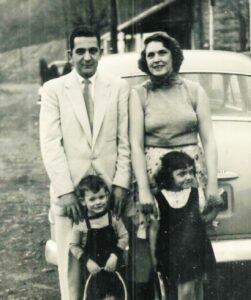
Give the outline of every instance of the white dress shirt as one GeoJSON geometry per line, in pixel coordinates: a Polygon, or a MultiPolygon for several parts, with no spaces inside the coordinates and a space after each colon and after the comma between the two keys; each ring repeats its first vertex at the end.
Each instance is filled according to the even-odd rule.
{"type": "MultiPolygon", "coordinates": [[[[97,71],[92,77],[88,78],[91,84],[90,83],[90,88],[91,98],[93,102],[95,98],[95,84],[97,73],[97,71]]],[[[76,69],[73,70],[75,71],[77,78],[78,78],[80,83],[83,88],[84,88],[84,84],[83,83],[85,80],[86,79],[82,77],[76,70],[76,69]]]]}

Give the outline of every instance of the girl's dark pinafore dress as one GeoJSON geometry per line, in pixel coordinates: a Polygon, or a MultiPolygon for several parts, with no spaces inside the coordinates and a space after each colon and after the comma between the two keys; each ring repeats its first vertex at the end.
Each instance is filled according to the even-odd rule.
{"type": "MultiPolygon", "coordinates": [[[[85,248],[86,260],[91,259],[97,263],[100,267],[104,267],[112,252],[118,256],[117,269],[122,276],[124,266],[123,251],[117,247],[117,243],[118,239],[116,235],[115,231],[112,225],[112,216],[111,211],[108,211],[108,216],[109,222],[107,226],[100,228],[92,228],[90,221],[93,217],[88,217],[87,212],[85,215],[85,219],[88,231],[87,234],[87,242],[85,248]]],[[[122,293],[123,289],[120,292],[118,285],[118,280],[116,274],[103,271],[100,271],[95,277],[94,275],[90,285],[90,291],[88,299],[100,299],[104,298],[108,294],[114,294],[118,297],[122,293]]]]}
{"type": "Polygon", "coordinates": [[[201,219],[199,209],[199,204],[198,189],[192,188],[187,202],[184,207],[176,209],[171,207],[161,192],[157,192],[156,199],[159,205],[160,215],[160,226],[157,239],[156,254],[159,270],[166,279],[167,277],[170,282],[175,284],[182,283],[201,277],[204,273],[214,271],[216,264],[215,258],[210,241],[207,236],[205,223],[201,219]]]}

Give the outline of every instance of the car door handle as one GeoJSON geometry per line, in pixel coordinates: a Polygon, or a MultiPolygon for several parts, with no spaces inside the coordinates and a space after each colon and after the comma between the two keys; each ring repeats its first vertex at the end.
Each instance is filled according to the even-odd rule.
{"type": "Polygon", "coordinates": [[[219,170],[217,174],[217,178],[220,179],[226,180],[235,179],[239,177],[239,176],[236,172],[232,171],[223,170],[219,170]]]}

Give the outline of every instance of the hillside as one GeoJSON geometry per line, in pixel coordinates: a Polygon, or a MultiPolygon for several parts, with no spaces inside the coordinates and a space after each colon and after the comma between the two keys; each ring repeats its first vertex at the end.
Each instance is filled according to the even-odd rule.
{"type": "MultiPolygon", "coordinates": [[[[0,41],[0,53],[6,51],[13,49],[47,42],[65,38],[75,25],[97,23],[101,33],[109,31],[110,17],[110,0],[31,0],[0,0],[0,18],[1,22],[0,41]],[[93,15],[90,11],[90,4],[93,4],[93,15]]],[[[144,10],[164,0],[117,0],[118,12],[118,22],[120,23],[133,17],[144,10]]]]}
{"type": "Polygon", "coordinates": [[[6,52],[0,54],[0,82],[14,82],[19,83],[23,82],[38,83],[40,82],[39,73],[39,59],[44,58],[48,63],[54,60],[62,60],[66,59],[66,51],[65,40],[55,40],[47,43],[24,47],[6,52]]]}

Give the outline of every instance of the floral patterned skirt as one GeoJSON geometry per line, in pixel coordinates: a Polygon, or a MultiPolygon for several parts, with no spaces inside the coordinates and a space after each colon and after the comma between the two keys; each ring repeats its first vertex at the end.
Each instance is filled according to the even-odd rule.
{"type": "Polygon", "coordinates": [[[183,152],[190,156],[190,157],[194,159],[195,163],[196,173],[197,186],[205,188],[207,180],[206,171],[206,166],[204,156],[202,149],[199,145],[189,145],[185,146],[167,148],[151,147],[149,146],[145,148],[145,152],[147,168],[147,171],[150,183],[152,189],[156,189],[155,188],[154,176],[160,167],[161,161],[162,156],[170,152],[177,151],[183,152]]]}

